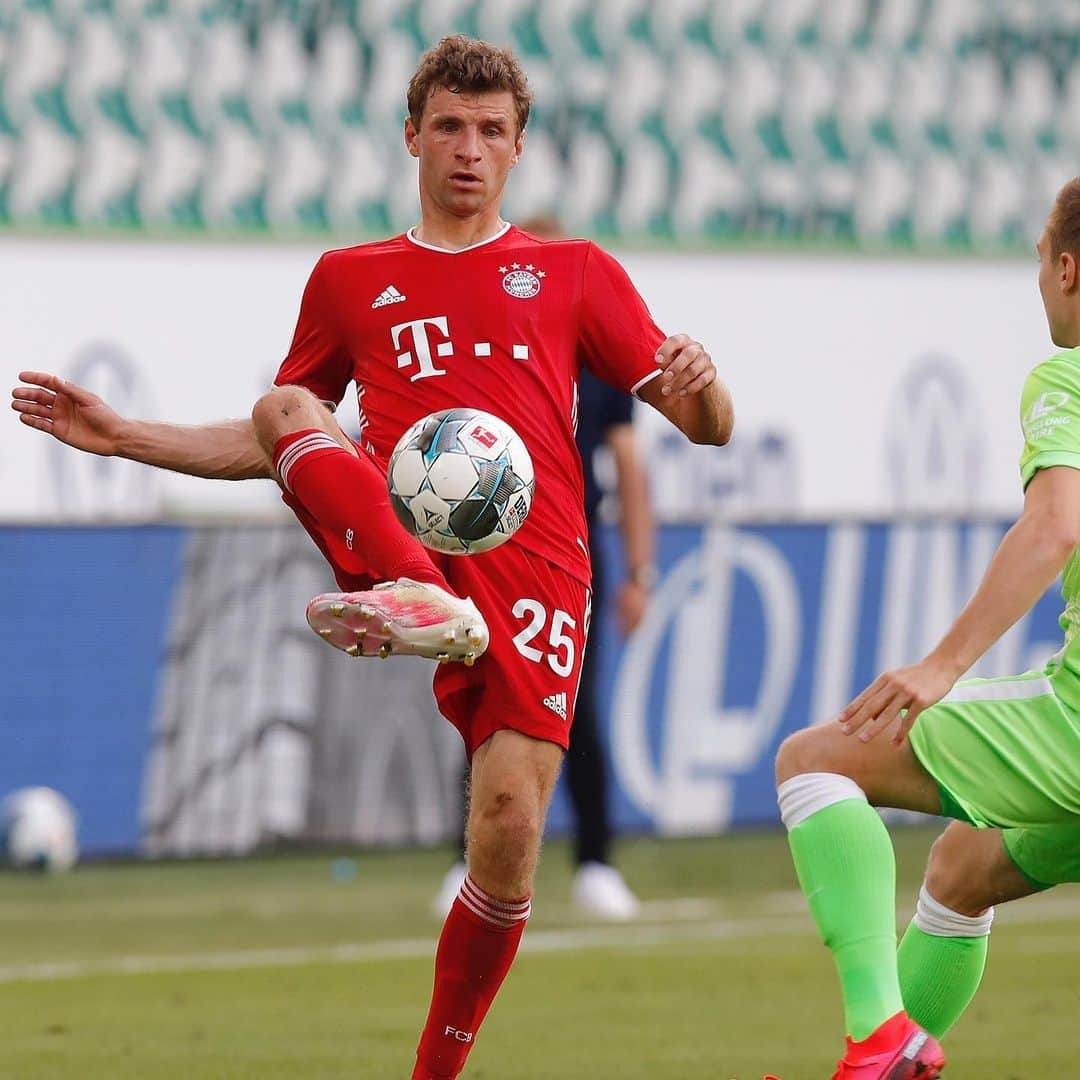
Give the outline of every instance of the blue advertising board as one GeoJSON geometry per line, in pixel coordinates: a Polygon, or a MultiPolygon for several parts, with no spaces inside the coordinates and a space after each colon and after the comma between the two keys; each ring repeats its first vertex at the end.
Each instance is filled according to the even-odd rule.
{"type": "MultiPolygon", "coordinates": [[[[601,649],[601,709],[610,753],[614,823],[619,829],[674,834],[708,833],[776,819],[772,774],[774,752],[785,734],[831,717],[881,670],[917,659],[932,647],[971,593],[1007,525],[1005,523],[769,524],[732,527],[664,526],[658,539],[661,580],[642,624],[630,640],[620,639],[611,610],[596,613],[594,647],[601,649]]],[[[156,739],[179,750],[202,794],[221,806],[233,795],[250,808],[269,782],[223,771],[219,795],[210,790],[214,761],[233,767],[243,756],[208,710],[226,678],[248,678],[232,659],[215,676],[213,694],[194,712],[208,725],[193,735],[158,717],[167,665],[171,697],[197,696],[199,671],[183,663],[229,592],[256,578],[272,600],[232,615],[220,641],[230,643],[255,628],[244,621],[287,615],[289,625],[259,681],[267,717],[265,733],[252,705],[243,744],[255,764],[296,796],[296,813],[277,813],[275,828],[243,831],[244,838],[283,833],[287,817],[299,832],[319,779],[285,774],[314,767],[317,718],[306,720],[283,696],[303,694],[304,676],[284,679],[281,691],[266,689],[268,678],[280,678],[298,648],[329,657],[341,678],[358,678],[351,661],[341,664],[303,626],[302,601],[276,602],[290,557],[276,549],[265,573],[253,569],[258,529],[233,544],[226,528],[10,528],[0,529],[5,604],[0,612],[0,647],[5,674],[0,736],[0,795],[16,787],[42,783],[60,789],[79,809],[82,850],[92,853],[135,852],[143,844],[142,817],[156,739]],[[193,536],[221,533],[224,560],[241,564],[248,577],[230,587],[205,556],[191,557],[193,536]],[[208,602],[181,618],[179,612],[201,574],[208,602]]],[[[1059,645],[1055,588],[982,659],[974,674],[1006,674],[1041,665],[1059,645]]],[[[409,831],[417,812],[408,808],[401,823],[361,834],[365,840],[400,842],[434,835],[409,831]]],[[[183,850],[214,849],[197,834],[202,816],[192,813],[183,850]]],[[[617,537],[609,530],[602,536],[613,582],[619,578],[617,537]]],[[[449,799],[434,810],[448,838],[458,826],[449,799]]],[[[407,660],[384,668],[413,683],[422,666],[407,660]]],[[[553,806],[552,830],[571,827],[565,796],[553,806]]],[[[381,778],[388,792],[423,787],[381,778]]],[[[230,698],[229,716],[239,716],[241,695],[230,698]]],[[[183,806],[173,798],[169,813],[182,816],[183,806]]]]}

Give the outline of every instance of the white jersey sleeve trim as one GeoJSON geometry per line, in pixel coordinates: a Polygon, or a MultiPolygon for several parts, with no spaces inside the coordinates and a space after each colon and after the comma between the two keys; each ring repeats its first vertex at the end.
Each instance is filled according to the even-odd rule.
{"type": "Polygon", "coordinates": [[[651,372],[636,382],[630,389],[630,393],[637,397],[640,388],[661,374],[662,369],[658,367],[655,371],[651,372]]]}

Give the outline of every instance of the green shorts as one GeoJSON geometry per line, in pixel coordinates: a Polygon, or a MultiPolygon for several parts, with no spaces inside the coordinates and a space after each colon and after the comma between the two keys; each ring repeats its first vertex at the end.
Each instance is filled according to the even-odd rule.
{"type": "Polygon", "coordinates": [[[973,679],[960,682],[941,702],[921,713],[909,735],[914,753],[939,786],[944,814],[980,827],[1003,829],[1006,847],[1015,864],[1035,885],[1046,886],[1080,879],[1080,717],[1056,694],[1049,669],[1001,679],[973,679]]]}

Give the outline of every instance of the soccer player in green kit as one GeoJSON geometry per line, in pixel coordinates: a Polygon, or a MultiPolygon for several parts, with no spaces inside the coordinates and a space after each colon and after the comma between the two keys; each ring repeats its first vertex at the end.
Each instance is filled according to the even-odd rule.
{"type": "Polygon", "coordinates": [[[1024,442],[1020,468],[1025,497],[1022,516],[1004,537],[973,598],[934,650],[917,664],[884,673],[847,706],[836,721],[798,732],[783,743],[777,757],[778,798],[797,873],[820,933],[835,958],[844,1000],[847,1048],[833,1080],[933,1080],[946,1063],[938,1042],[974,996],[982,974],[994,905],[1080,878],[1080,529],[1080,176],[1061,188],[1038,244],[1039,286],[1053,342],[1063,350],[1035,368],[1026,379],[1020,408],[1024,442]],[[1063,570],[1064,646],[1042,670],[1002,679],[957,680],[1004,632],[1031,608],[1063,570]],[[894,855],[891,840],[873,806],[904,808],[956,818],[934,845],[915,917],[896,951],[894,855]]]}

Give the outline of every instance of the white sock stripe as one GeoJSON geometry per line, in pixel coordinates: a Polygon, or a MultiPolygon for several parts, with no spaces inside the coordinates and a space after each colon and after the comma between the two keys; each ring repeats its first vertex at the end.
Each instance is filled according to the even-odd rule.
{"type": "Polygon", "coordinates": [[[458,898],[460,902],[476,915],[482,919],[503,929],[508,929],[514,924],[494,917],[484,910],[479,907],[465,895],[459,892],[458,898]]]}
{"type": "Polygon", "coordinates": [[[288,447],[282,454],[278,462],[279,473],[288,471],[295,459],[312,446],[338,445],[329,435],[321,432],[315,432],[304,436],[288,447]]]}
{"type": "Polygon", "coordinates": [[[531,900],[527,899],[519,902],[503,902],[492,897],[477,886],[470,876],[466,876],[460,891],[463,896],[468,895],[472,901],[501,918],[519,919],[528,917],[531,906],[531,900]]]}
{"type": "Polygon", "coordinates": [[[528,917],[529,912],[513,916],[505,916],[491,911],[475,902],[462,891],[457,898],[477,916],[503,930],[512,929],[517,923],[525,921],[528,917]]]}
{"type": "Polygon", "coordinates": [[[821,772],[801,774],[781,783],[776,791],[782,819],[786,827],[790,830],[817,812],[839,802],[854,799],[866,800],[866,795],[855,781],[840,774],[821,772]]]}
{"type": "Polygon", "coordinates": [[[925,933],[934,936],[971,938],[989,936],[994,916],[994,907],[990,908],[980,916],[966,916],[952,910],[933,898],[929,893],[924,882],[920,890],[914,921],[915,926],[925,933]]]}
{"type": "Polygon", "coordinates": [[[278,473],[284,486],[288,491],[292,491],[288,478],[290,471],[294,468],[297,461],[306,454],[321,449],[342,449],[334,439],[323,433],[317,433],[306,436],[290,446],[281,456],[278,463],[278,473]]]}

